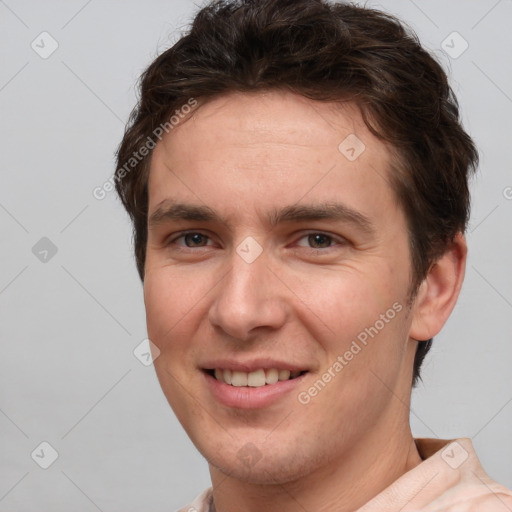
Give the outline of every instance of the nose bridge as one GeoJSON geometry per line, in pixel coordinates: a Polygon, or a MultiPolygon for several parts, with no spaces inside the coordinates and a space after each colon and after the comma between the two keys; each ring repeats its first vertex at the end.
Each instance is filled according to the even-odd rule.
{"type": "Polygon", "coordinates": [[[264,273],[265,269],[261,262],[249,264],[235,260],[239,257],[235,257],[229,274],[228,285],[224,291],[228,299],[236,301],[243,301],[258,302],[263,294],[262,288],[258,287],[258,283],[264,278],[264,273]]]}
{"type": "Polygon", "coordinates": [[[284,321],[285,317],[284,305],[279,295],[279,291],[272,279],[272,275],[267,266],[267,258],[261,250],[257,256],[254,248],[249,240],[247,243],[242,242],[232,256],[230,270],[221,282],[215,299],[210,310],[210,322],[231,336],[241,340],[246,339],[256,327],[278,328],[284,321]]]}

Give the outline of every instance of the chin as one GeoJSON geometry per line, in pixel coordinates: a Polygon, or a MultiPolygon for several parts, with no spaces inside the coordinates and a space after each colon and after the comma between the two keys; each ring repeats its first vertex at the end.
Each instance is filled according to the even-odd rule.
{"type": "Polygon", "coordinates": [[[212,467],[231,478],[256,485],[272,485],[289,483],[301,478],[314,470],[319,461],[310,461],[305,454],[297,453],[296,447],[290,446],[288,450],[282,450],[276,451],[275,446],[271,446],[266,449],[258,449],[252,442],[245,443],[236,451],[219,451],[212,453],[208,450],[200,451],[212,467]]]}

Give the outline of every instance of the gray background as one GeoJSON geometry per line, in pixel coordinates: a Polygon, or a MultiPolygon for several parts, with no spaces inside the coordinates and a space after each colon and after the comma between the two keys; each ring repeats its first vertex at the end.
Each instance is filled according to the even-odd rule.
{"type": "MultiPolygon", "coordinates": [[[[174,417],[160,389],[153,370],[134,357],[133,350],[146,336],[142,291],[131,253],[131,231],[126,215],[112,192],[102,202],[94,198],[91,191],[109,178],[115,168],[113,156],[135,98],[134,83],[146,65],[177,38],[195,9],[193,1],[26,1],[0,0],[0,37],[2,61],[0,68],[1,149],[0,228],[0,330],[2,347],[0,365],[0,511],[172,511],[185,504],[210,483],[207,468],[174,417]],[[30,456],[43,440],[51,444],[60,456],[47,470],[41,468],[30,456]],[[47,30],[60,46],[45,60],[30,47],[34,39],[40,52],[51,49],[51,41],[38,36],[47,30]],[[41,253],[48,241],[31,249],[45,236],[57,247],[56,255],[41,253]]],[[[421,40],[443,60],[461,103],[465,124],[481,150],[481,169],[472,187],[474,204],[468,241],[470,252],[465,283],[459,303],[424,366],[424,382],[414,391],[412,421],[414,435],[445,438],[471,436],[486,470],[495,479],[512,488],[512,321],[511,223],[512,211],[512,142],[511,0],[402,1],[376,3],[404,18],[418,33],[421,40]],[[455,30],[470,44],[458,59],[445,56],[440,45],[455,30]]],[[[451,38],[452,52],[460,52],[462,41],[451,38]]]]}

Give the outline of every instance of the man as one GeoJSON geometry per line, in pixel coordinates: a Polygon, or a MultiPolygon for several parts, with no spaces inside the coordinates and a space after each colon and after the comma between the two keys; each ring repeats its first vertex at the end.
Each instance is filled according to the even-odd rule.
{"type": "Polygon", "coordinates": [[[133,221],[137,267],[144,286],[148,333],[154,353],[157,375],[167,399],[190,438],[209,463],[213,486],[182,510],[227,512],[242,511],[487,511],[512,510],[512,493],[490,479],[482,470],[470,441],[414,440],[409,425],[410,395],[424,356],[453,309],[463,281],[467,250],[464,235],[469,212],[468,177],[477,164],[476,147],[460,125],[457,104],[441,67],[395,19],[377,11],[319,0],[234,1],[214,3],[199,11],[188,34],[155,60],[142,76],[141,97],[118,152],[117,191],[133,221]]]}

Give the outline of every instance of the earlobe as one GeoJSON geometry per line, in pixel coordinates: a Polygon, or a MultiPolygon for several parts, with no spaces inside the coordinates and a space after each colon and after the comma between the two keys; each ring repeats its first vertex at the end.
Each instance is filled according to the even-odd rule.
{"type": "Polygon", "coordinates": [[[458,232],[450,247],[431,267],[419,289],[413,305],[413,318],[409,334],[410,338],[420,341],[428,340],[438,334],[450,315],[457,301],[464,278],[467,253],[467,247],[464,235],[458,232]]]}

